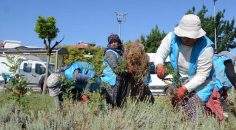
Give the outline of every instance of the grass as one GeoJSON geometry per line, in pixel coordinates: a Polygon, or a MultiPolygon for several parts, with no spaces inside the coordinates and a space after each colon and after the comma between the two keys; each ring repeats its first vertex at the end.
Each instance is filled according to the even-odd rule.
{"type": "MultiPolygon", "coordinates": [[[[45,95],[44,95],[37,93],[33,93],[33,94],[29,96],[25,95],[21,97],[19,101],[23,108],[24,112],[31,112],[46,111],[55,107],[54,101],[52,97],[45,95]]],[[[15,95],[10,94],[12,93],[0,93],[0,107],[4,107],[5,104],[12,103],[12,102],[17,103],[16,100],[18,97],[15,95]]]]}
{"type": "Polygon", "coordinates": [[[177,112],[170,106],[169,100],[165,97],[156,97],[156,101],[153,105],[143,102],[134,103],[129,99],[123,108],[112,108],[104,102],[100,96],[96,94],[92,95],[91,100],[87,102],[82,102],[72,103],[68,100],[65,100],[63,108],[61,111],[56,111],[52,98],[46,95],[34,94],[30,96],[26,96],[22,97],[22,103],[25,105],[20,105],[9,95],[3,94],[5,93],[0,93],[0,130],[11,129],[17,130],[20,129],[33,130],[31,129],[39,130],[44,129],[51,130],[55,130],[59,129],[62,130],[66,129],[87,130],[112,130],[123,129],[127,130],[136,129],[160,130],[165,129],[171,130],[194,129],[202,130],[209,129],[223,130],[224,129],[235,129],[236,127],[235,121],[236,121],[235,115],[230,113],[227,121],[220,123],[213,117],[209,117],[199,118],[197,124],[194,126],[189,123],[186,119],[186,117],[183,111],[177,112]]]}

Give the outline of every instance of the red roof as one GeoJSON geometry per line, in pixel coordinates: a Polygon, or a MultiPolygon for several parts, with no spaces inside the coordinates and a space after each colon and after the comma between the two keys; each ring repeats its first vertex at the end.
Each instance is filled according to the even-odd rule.
{"type": "Polygon", "coordinates": [[[94,44],[89,44],[83,43],[79,43],[75,45],[76,48],[81,49],[87,49],[89,47],[94,47],[96,45],[94,44]]]}
{"type": "Polygon", "coordinates": [[[74,46],[79,49],[84,49],[88,48],[88,45],[86,44],[78,44],[74,46]]]}

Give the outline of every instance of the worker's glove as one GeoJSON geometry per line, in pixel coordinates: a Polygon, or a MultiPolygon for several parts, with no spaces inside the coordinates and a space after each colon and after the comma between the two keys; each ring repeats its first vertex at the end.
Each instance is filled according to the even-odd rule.
{"type": "Polygon", "coordinates": [[[178,99],[181,100],[182,100],[187,92],[187,88],[183,86],[177,89],[178,99]]]}
{"type": "Polygon", "coordinates": [[[86,95],[82,95],[81,99],[82,99],[83,102],[85,102],[89,100],[89,97],[86,95]]]}
{"type": "Polygon", "coordinates": [[[158,64],[156,68],[157,77],[161,79],[164,79],[166,70],[164,66],[165,65],[159,64],[158,64]]]}

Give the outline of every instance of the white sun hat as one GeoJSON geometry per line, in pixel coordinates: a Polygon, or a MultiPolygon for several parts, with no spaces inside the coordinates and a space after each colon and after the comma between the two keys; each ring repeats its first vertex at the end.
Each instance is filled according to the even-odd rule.
{"type": "Polygon", "coordinates": [[[177,36],[182,37],[184,37],[196,39],[201,37],[205,35],[207,33],[202,29],[201,24],[201,22],[198,16],[197,16],[193,14],[186,14],[188,15],[184,15],[180,21],[177,27],[175,27],[174,32],[177,36]]]}

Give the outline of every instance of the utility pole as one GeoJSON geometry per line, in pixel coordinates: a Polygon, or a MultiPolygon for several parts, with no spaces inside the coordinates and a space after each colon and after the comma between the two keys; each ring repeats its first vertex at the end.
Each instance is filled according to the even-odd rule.
{"type": "Polygon", "coordinates": [[[119,36],[121,40],[121,23],[125,21],[126,19],[126,17],[127,13],[119,12],[115,12],[117,17],[117,21],[119,24],[119,36]]]}
{"type": "Polygon", "coordinates": [[[213,0],[214,4],[214,27],[215,39],[214,38],[215,45],[215,49],[217,53],[217,44],[216,31],[216,15],[215,8],[215,4],[217,0],[213,0]]]}

